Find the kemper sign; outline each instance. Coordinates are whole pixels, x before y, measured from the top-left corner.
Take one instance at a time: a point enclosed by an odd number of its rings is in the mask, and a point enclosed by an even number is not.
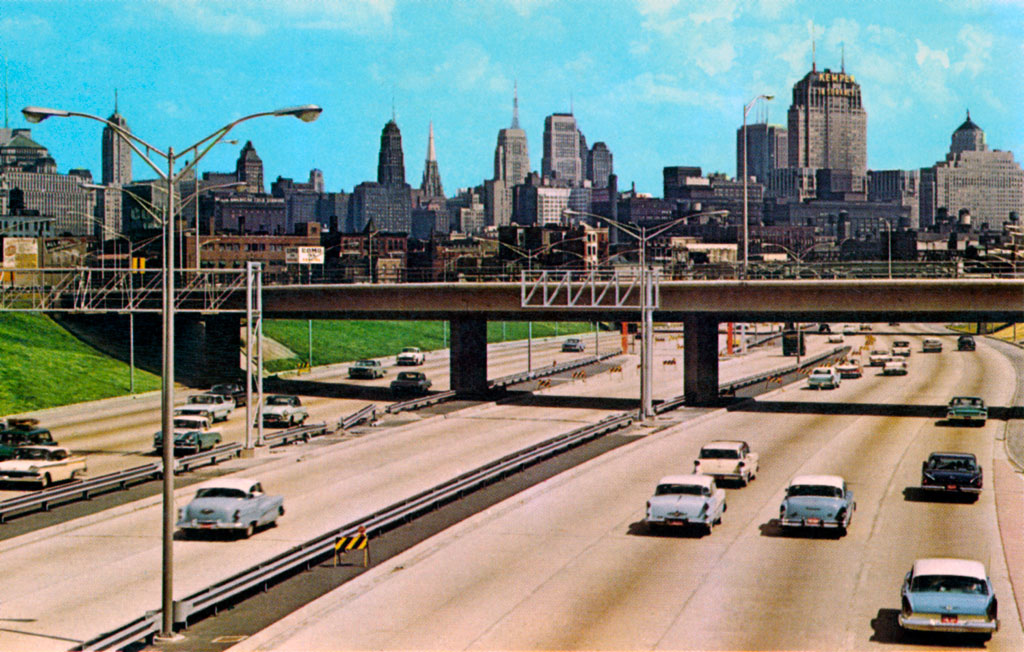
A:
[[[325,259],[324,247],[320,246],[300,246],[298,247],[290,247],[286,248],[285,253],[286,258],[285,262],[289,264],[295,263],[300,264],[323,264]]]

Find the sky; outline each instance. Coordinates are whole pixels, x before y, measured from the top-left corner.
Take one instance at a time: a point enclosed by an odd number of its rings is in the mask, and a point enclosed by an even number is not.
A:
[[[349,191],[361,181],[375,180],[381,130],[394,113],[402,134],[407,181],[418,188],[424,170],[429,124],[432,120],[441,175],[447,196],[492,177],[497,132],[511,123],[513,84],[518,83],[520,125],[527,131],[532,169],[540,170],[544,116],[572,110],[589,144],[602,141],[612,150],[620,187],[661,195],[663,166],[690,165],[736,175],[736,130],[742,123],[744,104],[762,93],[776,98],[752,108],[747,120],[785,124],[793,86],[811,67],[813,40],[818,68],[844,69],[859,81],[868,118],[868,168],[913,170],[943,159],[967,109],[985,131],[990,148],[1012,151],[1018,162],[1024,155],[1024,0],[477,0],[5,0],[0,5],[0,66],[5,59],[8,127],[32,127],[32,138],[49,149],[61,172],[84,167],[101,176],[101,124],[85,119],[52,119],[30,126],[19,111],[30,104],[109,117],[118,92],[118,108],[135,134],[157,147],[182,151],[239,116],[311,102],[325,109],[319,120],[309,124],[290,118],[262,118],[241,124],[229,135],[240,143],[216,146],[198,165],[200,171],[233,171],[241,146],[250,139],[263,161],[266,186],[279,175],[304,182],[313,167],[323,171],[327,191]],[[135,179],[156,178],[138,158],[132,166]]]

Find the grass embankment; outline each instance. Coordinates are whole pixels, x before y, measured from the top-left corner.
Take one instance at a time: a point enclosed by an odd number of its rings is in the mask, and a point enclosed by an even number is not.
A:
[[[439,321],[321,321],[313,320],[313,365],[323,365],[397,354],[404,346],[416,346],[426,351],[446,348],[444,323]],[[292,369],[304,364],[309,356],[309,322],[305,320],[266,320],[264,324],[264,334],[289,348],[297,356],[266,361],[265,368],[270,372]],[[534,338],[589,332],[594,328],[590,323],[563,322],[533,322],[532,334]],[[529,324],[518,322],[488,322],[488,341],[492,343],[501,341],[527,339]]]
[[[128,365],[102,354],[74,337],[47,316],[29,313],[0,313],[0,415],[9,414],[129,394],[130,370]],[[135,369],[135,390],[140,393],[160,388],[159,376]]]

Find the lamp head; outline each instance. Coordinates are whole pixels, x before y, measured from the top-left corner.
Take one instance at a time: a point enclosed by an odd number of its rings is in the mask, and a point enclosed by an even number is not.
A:
[[[766,100],[768,100],[769,101],[774,99],[774,95],[763,95],[762,97]]]
[[[38,123],[50,117],[67,117],[71,114],[67,111],[40,107],[29,106],[22,109],[22,112],[26,120],[30,123]]]
[[[311,122],[316,120],[322,112],[323,109],[316,105],[310,104],[300,106],[284,108],[273,112],[274,116],[293,116],[305,122]]]

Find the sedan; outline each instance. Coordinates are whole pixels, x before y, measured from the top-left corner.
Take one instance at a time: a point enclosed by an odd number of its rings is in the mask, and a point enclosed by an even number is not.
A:
[[[970,424],[984,425],[987,419],[988,413],[984,400],[978,397],[958,396],[950,400],[947,410],[947,420],[950,422],[964,422]]]
[[[580,338],[568,338],[563,343],[562,348],[562,352],[585,352],[585,344]]]
[[[834,334],[830,334],[827,339],[827,343],[844,343],[845,341],[844,335],[840,333],[836,333]]]
[[[665,526],[683,527],[696,526],[705,528],[710,534],[714,525],[720,523],[726,507],[726,498],[724,489],[718,488],[712,476],[697,474],[685,474],[662,477],[659,481],[654,494],[647,502],[645,522],[652,531]]]
[[[911,569],[905,576],[901,591],[901,609],[898,620],[900,626],[909,630],[981,634],[986,640],[999,628],[998,605],[991,582],[982,563],[974,560],[947,558],[931,558],[916,560]]]
[[[941,354],[943,346],[941,340],[934,338],[925,338],[922,345],[922,352],[928,353],[932,352]]]
[[[391,382],[390,387],[392,393],[396,395],[405,394],[426,394],[432,385],[432,381],[422,372],[404,371],[398,374],[395,380]]]
[[[955,452],[932,452],[922,466],[921,489],[954,492],[980,493],[983,485],[983,469],[977,462],[975,455],[969,453]]]
[[[882,374],[887,376],[898,375],[907,375],[908,371],[905,359],[901,358],[892,359],[884,364]]]
[[[279,495],[269,495],[264,492],[260,482],[242,478],[222,478],[207,483],[198,489],[194,499],[180,512],[177,526],[186,536],[200,530],[216,530],[236,532],[248,539],[257,528],[276,523],[277,518],[284,514],[283,497]]]
[[[367,359],[358,361],[348,368],[348,377],[355,379],[373,379],[383,377],[387,372],[378,360]]]
[[[830,389],[839,388],[841,381],[840,375],[833,367],[820,367],[812,370],[808,378],[808,388],[813,389]]]
[[[807,475],[796,477],[790,482],[780,508],[780,525],[785,528],[812,528],[835,529],[844,534],[851,522],[856,505],[852,493],[841,476],[829,475]]]

